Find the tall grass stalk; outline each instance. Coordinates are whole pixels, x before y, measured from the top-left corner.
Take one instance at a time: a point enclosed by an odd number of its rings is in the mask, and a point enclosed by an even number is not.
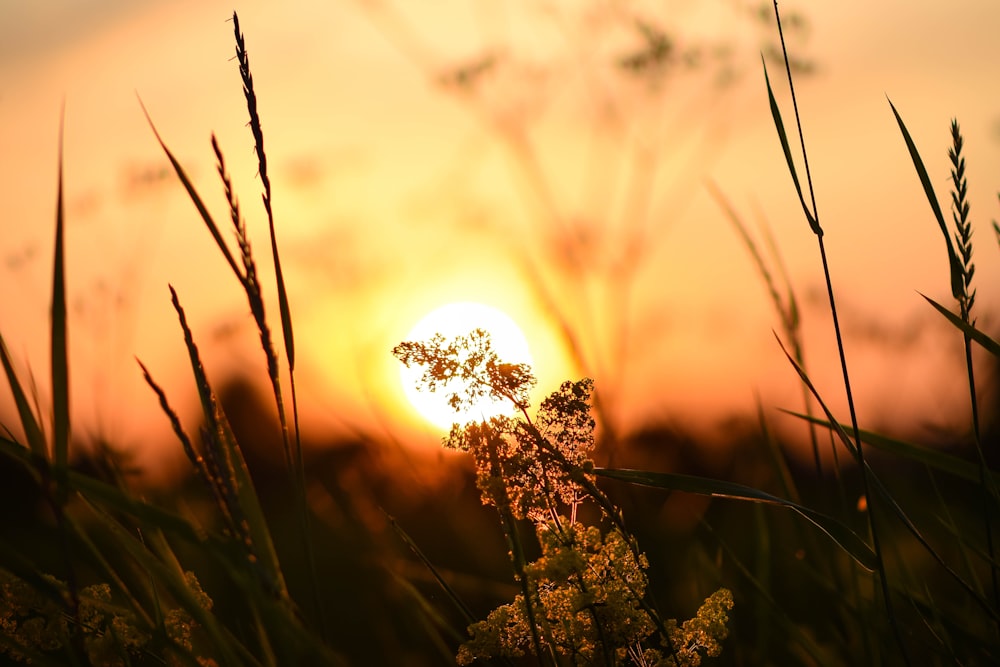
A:
[[[233,18],[237,57],[250,120],[249,125],[254,138],[259,172],[264,188],[262,199],[268,219],[271,251],[275,268],[278,298],[293,407],[294,450],[292,444],[282,390],[278,360],[269,326],[266,319],[262,291],[242,216],[227,172],[222,152],[213,135],[212,144],[240,252],[240,266],[234,258],[217,225],[179,163],[161,138],[143,105],[143,111],[157,139],[231,269],[243,288],[257,327],[266,361],[268,376],[276,406],[282,437],[282,445],[291,488],[295,503],[302,543],[312,584],[311,589],[318,626],[325,632],[323,605],[318,592],[318,577],[306,495],[306,485],[298,422],[298,412],[294,378],[294,338],[284,280],[280,265],[271,200],[271,188],[263,145],[263,135],[244,38],[239,29],[238,16],[234,13]]]
[[[965,175],[965,159],[962,153],[964,141],[958,121],[953,119],[951,125],[952,145],[947,154],[952,165],[951,173],[952,183],[951,201],[956,243],[961,262],[962,292],[958,300],[960,315],[965,323],[973,326],[976,320],[970,316],[975,300],[976,290],[971,286],[975,269],[972,259],[972,228],[969,213],[970,207],[967,198],[967,181]],[[982,497],[984,530],[990,562],[990,571],[994,606],[1000,609],[1000,584],[994,544],[992,503],[988,486],[988,470],[982,444],[981,425],[972,353],[972,340],[968,333],[962,332],[970,396],[971,417],[974,439],[980,470],[980,485]]]
[[[975,320],[971,315],[976,293],[972,281],[975,269],[972,259],[972,232],[965,174],[965,161],[962,152],[964,140],[957,120],[953,119],[950,127],[951,143],[948,154],[951,165],[951,199],[954,228],[954,246],[932,185],[918,150],[898,111],[890,100],[890,106],[894,114],[929,204],[945,239],[949,263],[951,291],[959,307],[959,317],[953,316],[932,300],[927,299],[938,311],[948,315],[954,325],[962,331],[970,399],[973,438],[978,461],[978,479],[982,502],[984,528],[991,579],[994,610],[1000,609],[1000,586],[992,526],[993,504],[998,496],[995,479],[989,472],[982,445],[981,428],[971,344],[975,339],[996,354],[997,350],[984,342],[984,337],[975,330]],[[1000,616],[994,615],[1000,630]]]
[[[263,186],[262,201],[267,215],[270,244],[274,269],[279,310],[291,395],[294,436],[294,458],[290,452],[288,426],[284,408],[276,361],[272,347],[268,354],[269,373],[277,406],[287,460],[292,478],[292,486],[296,501],[304,550],[311,579],[315,609],[323,634],[326,626],[322,599],[319,595],[315,550],[311,536],[306,480],[302,452],[295,374],[295,351],[293,326],[277,241],[273,212],[271,184],[268,173],[263,133],[244,36],[240,30],[238,16],[235,11],[232,16],[236,46],[236,54],[249,116],[249,126],[255,142],[255,150],[258,160],[258,173]],[[263,336],[264,326],[259,323]]]
[[[70,612],[76,624],[80,625],[80,593],[69,535],[69,527],[64,513],[69,492],[65,477],[68,468],[70,427],[66,289],[65,274],[65,211],[63,177],[65,113],[65,102],[60,109],[56,225],[54,246],[50,341],[51,353],[51,387],[53,406],[52,428],[53,440],[50,465],[43,468],[43,480],[46,500],[55,516],[67,566],[67,584],[70,600]],[[74,631],[73,640],[78,646],[82,645],[82,634]],[[44,479],[49,473],[54,473],[55,489]]]
[[[773,0],[773,7],[782,50],[805,172],[810,204],[806,205],[779,110],[767,75],[766,64],[762,59],[772,114],[789,170],[791,175],[804,213],[812,231],[816,237],[821,258],[844,384],[854,437],[856,462],[861,473],[862,492],[868,509],[866,514],[877,563],[878,577],[887,614],[901,654],[908,664],[909,659],[893,606],[875,515],[876,509],[869,487],[868,473],[852,391],[843,339],[837,311],[831,275],[824,240],[824,233],[820,223],[806,147],[777,0]]]

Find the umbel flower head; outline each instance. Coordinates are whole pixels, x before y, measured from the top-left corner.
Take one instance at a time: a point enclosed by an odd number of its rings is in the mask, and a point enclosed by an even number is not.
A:
[[[407,341],[396,346],[391,352],[407,367],[422,366],[424,371],[418,382],[418,387],[432,392],[442,390],[447,391],[447,402],[457,412],[470,408],[483,398],[490,398],[499,401],[510,401],[517,410],[526,410],[529,404],[528,393],[536,381],[526,364],[502,363],[493,349],[489,333],[482,329],[476,329],[469,334],[448,340],[438,333],[426,342]]]
[[[408,366],[415,364],[425,368],[419,381],[422,388],[432,392],[447,387],[449,404],[458,411],[485,397],[508,401],[519,417],[496,416],[484,421],[454,424],[444,443],[447,447],[472,453],[476,463],[478,484],[485,503],[510,508],[517,518],[531,517],[543,520],[560,506],[574,507],[585,494],[575,478],[588,473],[594,468],[589,456],[594,446],[594,421],[589,410],[594,381],[586,378],[577,382],[567,382],[542,402],[534,423],[528,416],[528,392],[536,383],[528,365],[503,363],[492,348],[489,333],[477,329],[469,335],[447,340],[439,334],[424,342],[403,342],[392,353]],[[452,391],[449,385],[455,379],[461,380],[462,391]]]

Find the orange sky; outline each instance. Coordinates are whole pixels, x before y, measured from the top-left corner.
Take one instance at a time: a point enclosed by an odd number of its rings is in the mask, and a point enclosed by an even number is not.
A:
[[[576,372],[554,314],[553,298],[582,341],[590,375],[614,402],[614,416],[627,428],[648,420],[689,417],[703,424],[751,406],[757,390],[768,406],[798,407],[798,387],[770,332],[777,322],[748,257],[703,186],[712,178],[751,220],[758,209],[772,224],[803,302],[809,360],[818,385],[836,407],[842,404],[815,242],[800,215],[769,117],[759,55],[768,33],[730,8],[750,3],[623,3],[655,23],[683,27],[681,44],[729,44],[738,81],[724,90],[713,89],[706,65],[652,91],[609,65],[637,46],[636,33],[602,2],[584,14],[556,1],[547,14],[520,2],[430,3],[407,12],[388,2],[341,1],[238,5],[256,83],[274,189],[274,205],[300,346],[300,389],[308,430],[386,428],[401,436],[417,425],[402,401],[390,349],[425,312],[450,300],[481,300],[505,310],[526,329],[543,391]],[[136,93],[220,220],[227,220],[208,138],[215,131],[226,154],[267,280],[271,275],[256,169],[233,50],[230,6],[214,2],[92,2],[56,13],[42,3],[0,4],[0,273],[0,329],[14,355],[43,379],[48,371],[42,327],[47,319],[60,100],[66,98],[66,175],[74,417],[77,434],[102,434],[126,446],[168,439],[168,426],[133,362],[140,357],[193,425],[194,396],[166,286],[176,286],[214,378],[237,372],[263,377],[247,305],[143,120]],[[986,0],[945,3],[895,1],[862,10],[844,3],[807,9],[808,35],[792,44],[819,67],[798,89],[818,200],[856,378],[860,419],[872,427],[920,418],[936,423],[961,423],[960,344],[915,292],[948,299],[943,246],[885,99],[893,99],[921,149],[942,202],[948,193],[948,122],[957,115],[965,132],[982,324],[995,322],[1000,258],[988,220],[1000,217],[1000,98],[997,94],[1000,8]],[[475,101],[445,91],[434,77],[494,53],[500,64]],[[644,229],[638,255],[626,251],[637,229]],[[787,120],[791,108],[783,85],[775,84]],[[811,3],[783,3],[784,12]]]

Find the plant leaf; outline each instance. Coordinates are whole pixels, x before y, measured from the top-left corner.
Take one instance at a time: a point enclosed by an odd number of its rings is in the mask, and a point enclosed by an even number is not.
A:
[[[1000,344],[992,338],[973,326],[973,325],[964,321],[949,310],[932,299],[920,293],[933,307],[954,325],[989,352],[995,356],[1000,357]]]
[[[866,430],[859,430],[862,440],[869,445],[882,451],[919,463],[977,484],[981,481],[978,466],[948,453],[895,439]],[[825,428],[831,428],[830,422],[816,417],[812,417],[793,411],[781,409],[782,412]],[[993,472],[994,479],[1000,484],[1000,474]],[[840,428],[846,428],[841,423]]]
[[[890,106],[898,124],[924,191],[936,219],[945,238],[949,260],[951,287],[953,296],[957,299],[962,299],[964,288],[962,264],[955,250],[942,212],[923,162],[909,132],[894,105],[889,99]]]
[[[214,453],[218,462],[225,467],[221,472],[227,492],[233,490],[225,496],[230,515],[245,520],[245,530],[255,557],[255,568],[281,597],[288,598],[288,592],[267,523],[242,453],[223,411],[219,405],[204,371],[196,344],[175,290],[171,285],[170,290],[173,305],[178,315],[196,384],[209,437],[204,446],[218,448]]]
[[[174,170],[209,230],[216,243],[225,257],[235,275],[242,281],[243,275],[218,228],[199,195],[182,167],[162,140],[141,99],[139,99],[139,103],[156,139],[164,151]]]
[[[791,152],[780,110],[775,99],[768,75],[765,61],[762,56],[766,85],[769,97],[769,102],[772,115],[782,148],[802,209],[813,232],[818,236],[823,236],[823,231],[818,222],[812,214],[806,204]]]
[[[2,335],[0,335],[0,362],[3,366],[8,382],[30,450],[41,461],[48,461],[49,457],[44,435],[35,414],[32,409],[19,379],[15,371]]]
[[[868,464],[864,462],[864,471],[868,476],[872,488],[902,522],[911,534],[943,569],[958,582],[986,613],[996,620],[1000,621],[1000,614],[966,581],[950,566],[921,533],[915,524],[897,502]],[[816,399],[840,439],[857,457],[855,447],[844,429],[835,418],[801,367],[790,355],[778,338],[781,349]],[[869,496],[869,505],[872,502]]]
[[[476,622],[477,618],[457,593],[448,583],[433,564],[416,543],[391,515],[382,509],[384,516],[399,537],[430,572],[445,594],[447,598],[451,601],[462,616],[467,626]],[[415,595],[420,595],[415,590]],[[419,599],[423,600],[422,595]]]
[[[838,520],[799,504],[738,483],[682,474],[620,469],[598,469],[594,472],[600,476],[639,485],[675,491],[768,504],[785,507],[801,515],[819,528],[862,566],[871,571],[875,569],[876,562],[874,551],[854,532]]]
[[[69,408],[69,385],[67,347],[67,315],[65,281],[64,236],[63,156],[64,106],[60,118],[57,199],[56,225],[51,308],[51,362],[53,417],[53,460],[57,470],[64,469],[68,461],[68,448],[70,421]]]
[[[243,664],[238,658],[232,642],[214,614],[204,608],[186,580],[173,568],[160,561],[150,550],[107,513],[94,505],[90,505],[95,515],[110,532],[118,546],[131,557],[158,582],[164,584],[174,597],[207,634],[213,648],[218,651],[222,664],[231,665]]]

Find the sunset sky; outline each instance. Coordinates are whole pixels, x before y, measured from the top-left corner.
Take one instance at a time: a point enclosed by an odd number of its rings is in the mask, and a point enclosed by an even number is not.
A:
[[[299,391],[308,435],[369,431],[432,444],[438,436],[406,405],[391,349],[426,312],[451,301],[479,301],[502,309],[521,325],[531,346],[541,393],[582,372],[592,375],[623,430],[659,420],[687,420],[710,432],[714,421],[752,408],[756,391],[778,423],[775,406],[799,408],[798,384],[770,332],[778,325],[755,268],[704,184],[714,181],[752,225],[769,220],[802,303],[810,368],[832,406],[844,406],[815,240],[801,215],[770,118],[760,56],[775,37],[744,2],[405,2],[342,0],[333,2],[237,3],[262,115],[278,232],[297,330]],[[65,180],[74,430],[81,437],[100,435],[154,455],[170,430],[133,359],[141,358],[194,429],[196,398],[166,284],[176,287],[215,382],[235,373],[263,379],[263,365],[246,302],[144,120],[137,96],[221,223],[228,219],[208,137],[214,131],[225,153],[268,286],[273,277],[247,114],[233,52],[232,3],[76,1],[68,4],[0,2],[0,329],[11,352],[47,394],[47,325],[61,102],[65,100]],[[960,339],[916,292],[950,303],[945,250],[886,99],[896,104],[921,151],[942,204],[947,205],[949,121],[956,116],[963,128],[975,239],[980,325],[995,331],[1000,295],[1000,252],[989,221],[1000,218],[1000,39],[1000,6],[990,0],[894,1],[875,3],[781,3],[787,16],[799,8],[808,23],[788,36],[794,53],[816,65],[796,86],[863,424],[878,429],[965,421]],[[634,75],[618,65],[644,45],[635,16],[673,36],[677,59],[663,77]],[[792,106],[780,68],[768,69],[788,125]],[[469,88],[447,87],[460,68],[484,70]],[[570,351],[563,323],[573,332],[579,352]],[[698,48],[697,67],[682,64]]]

